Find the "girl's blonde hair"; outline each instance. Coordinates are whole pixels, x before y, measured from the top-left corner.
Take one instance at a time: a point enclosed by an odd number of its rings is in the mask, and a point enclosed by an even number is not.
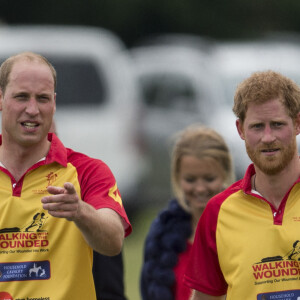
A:
[[[184,197],[183,192],[180,186],[179,179],[180,165],[182,157],[186,155],[191,155],[199,159],[211,158],[220,164],[224,171],[224,188],[232,184],[235,178],[233,168],[232,158],[227,145],[221,135],[212,129],[198,124],[195,124],[188,127],[175,135],[175,141],[171,155],[171,183],[173,192],[181,206],[185,209],[188,210]]]

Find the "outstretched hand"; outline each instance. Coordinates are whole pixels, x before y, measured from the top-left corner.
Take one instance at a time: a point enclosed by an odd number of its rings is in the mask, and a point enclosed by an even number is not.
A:
[[[46,196],[41,199],[41,201],[45,210],[48,210],[48,213],[54,217],[61,218],[65,218],[70,221],[75,221],[78,215],[81,205],[81,201],[78,196],[74,187],[72,183],[66,182],[64,185],[64,187],[48,186],[47,189],[51,196]]]

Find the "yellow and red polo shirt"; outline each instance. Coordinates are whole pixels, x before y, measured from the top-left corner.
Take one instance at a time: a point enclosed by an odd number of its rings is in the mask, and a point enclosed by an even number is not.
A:
[[[47,189],[48,185],[61,186],[66,182],[71,182],[75,187],[82,200],[88,203],[97,209],[104,208],[109,208],[114,210],[122,217],[126,236],[131,232],[131,227],[122,203],[120,194],[114,177],[107,165],[100,160],[94,159],[65,147],[54,134],[49,134],[48,138],[51,142],[51,147],[48,154],[44,160],[38,162],[29,169],[17,183],[7,169],[0,167],[0,299],[10,299],[19,300],[23,299],[56,300],[96,299],[92,271],[92,250],[85,241],[81,233],[74,223],[61,218],[52,217],[42,207],[41,198],[48,194]]]
[[[285,196],[277,209],[260,195],[251,190],[251,177],[254,173],[254,166],[250,165],[243,179],[239,181],[209,201],[199,221],[189,262],[184,279],[185,283],[191,288],[210,295],[219,296],[227,294],[227,300],[254,299],[266,300],[273,299],[300,300],[300,177],[294,184]]]

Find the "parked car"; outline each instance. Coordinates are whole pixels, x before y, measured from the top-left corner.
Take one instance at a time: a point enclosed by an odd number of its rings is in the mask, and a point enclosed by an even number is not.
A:
[[[134,204],[138,183],[144,172],[145,166],[143,154],[138,143],[139,99],[139,92],[130,58],[122,41],[112,32],[99,28],[75,26],[36,26],[0,26],[0,62],[12,54],[24,51],[33,51],[44,55],[52,62],[58,73],[57,100],[57,108],[55,119],[59,136],[66,146],[100,159],[107,163],[113,172],[117,180],[119,188],[125,204]]]
[[[226,102],[232,104],[235,89],[240,82],[256,71],[275,70],[291,78],[299,84],[300,82],[300,71],[298,66],[300,59],[300,49],[299,45],[293,41],[283,41],[279,39],[264,38],[264,39],[249,41],[243,41],[221,42],[216,45],[213,50],[213,61],[220,77],[222,87],[224,91]]]
[[[150,201],[164,202],[171,196],[170,181],[170,139],[176,132],[193,123],[200,123],[215,128],[223,135],[233,149],[239,148],[237,152],[245,151],[243,144],[238,135],[235,126],[235,118],[231,108],[227,105],[223,98],[223,91],[219,86],[219,80],[210,54],[211,48],[207,51],[200,47],[187,43],[171,43],[153,44],[132,48],[131,53],[134,61],[135,69],[142,91],[141,101],[144,107],[141,130],[146,142],[146,147],[150,154],[151,168],[143,185],[146,195],[151,196]]]

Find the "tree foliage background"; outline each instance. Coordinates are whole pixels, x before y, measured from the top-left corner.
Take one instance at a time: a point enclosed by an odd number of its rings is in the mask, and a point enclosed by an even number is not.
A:
[[[189,33],[218,39],[247,38],[256,37],[270,31],[289,31],[300,32],[300,0],[229,0],[225,1],[207,0],[100,0],[0,0],[0,19],[2,23],[13,24],[66,24],[99,26],[114,31],[130,47],[142,38],[161,33]]]

